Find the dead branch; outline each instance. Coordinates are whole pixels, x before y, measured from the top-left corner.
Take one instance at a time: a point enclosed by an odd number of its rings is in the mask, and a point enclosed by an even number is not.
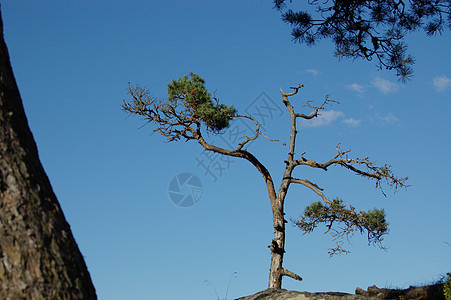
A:
[[[332,234],[330,227],[325,233],[329,233],[331,236],[333,240],[336,245],[336,247],[330,248],[328,252],[330,256],[336,255],[339,254],[346,254],[350,253],[349,251],[343,248],[343,242],[342,240],[338,240],[335,236],[333,232]]]
[[[376,180],[376,187],[381,188],[381,183],[384,182],[389,186],[394,188],[395,190],[401,187],[410,187],[406,183],[409,177],[399,178],[394,175],[390,165],[386,164],[382,166],[377,166],[375,162],[371,161],[368,157],[362,158],[351,158],[347,155],[351,150],[343,151],[340,147],[340,143],[337,146],[337,154],[335,157],[324,163],[319,163],[313,160],[307,160],[301,153],[301,159],[295,161],[295,165],[306,165],[315,168],[320,168],[327,171],[330,166],[337,165],[343,166],[357,174],[367,178]]]
[[[294,90],[292,93],[287,93],[283,92],[282,88],[280,88],[281,93],[283,98],[287,97],[292,96],[298,93],[299,89],[303,87],[305,85],[299,84],[295,87],[289,87]]]
[[[313,110],[313,112],[309,115],[302,114],[300,113],[296,113],[295,116],[297,118],[311,119],[319,116],[319,114],[318,112],[325,109],[325,105],[335,103],[339,104],[339,102],[335,100],[330,99],[329,96],[330,95],[326,95],[324,100],[321,105],[317,106],[316,106],[309,104],[313,101],[308,101],[302,106],[305,107],[312,108]]]
[[[325,197],[324,193],[320,192],[324,189],[319,188],[316,184],[313,183],[308,180],[302,179],[292,178],[291,177],[290,182],[295,183],[297,183],[305,186],[309,188],[322,198],[325,203],[328,204],[332,204],[332,202]]]
[[[287,276],[299,281],[302,281],[303,280],[302,277],[286,269],[283,269],[282,271],[282,275],[285,276]]]
[[[142,87],[136,86],[133,87],[129,85],[128,90],[128,94],[134,99],[130,102],[123,101],[122,110],[126,111],[126,112],[144,117],[147,123],[151,123],[156,124],[156,128],[153,129],[153,132],[157,132],[167,138],[167,143],[184,137],[187,140],[195,139],[193,134],[194,130],[192,126],[199,128],[200,124],[193,114],[193,111],[188,109],[182,110],[180,101],[175,101],[174,103],[170,103],[151,96],[150,92]]]
[[[237,150],[241,150],[247,143],[256,139],[260,136],[262,136],[268,140],[272,142],[278,142],[285,146],[286,144],[277,139],[271,139],[261,132],[260,129],[261,124],[258,123],[255,119],[250,116],[244,115],[237,115],[234,117],[239,118],[237,117],[245,118],[250,120],[254,123],[255,127],[255,132],[254,136],[250,137],[244,134],[244,135],[246,139],[242,142],[240,142],[238,148],[235,149]]]
[[[298,93],[299,89],[303,87],[303,86],[304,85],[300,84],[298,86],[294,87],[289,87],[294,90],[294,91],[290,93],[286,93],[281,89],[280,89],[282,96],[283,102],[287,107],[290,112],[290,115],[294,116],[296,118],[300,117],[301,118],[307,119],[311,119],[318,116],[318,111],[321,110],[326,109],[323,107],[327,104],[335,103],[339,103],[340,102],[330,99],[329,100],[329,95],[326,95],[325,99],[321,105],[320,106],[316,106],[310,105],[311,101],[308,101],[302,106],[305,107],[313,108],[314,111],[309,115],[307,115],[299,113],[294,113],[293,108],[289,100],[288,101],[288,97],[292,96]]]

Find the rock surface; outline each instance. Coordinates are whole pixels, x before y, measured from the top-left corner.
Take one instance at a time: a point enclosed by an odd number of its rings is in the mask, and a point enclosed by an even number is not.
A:
[[[412,286],[406,289],[389,289],[379,288],[375,285],[368,287],[367,291],[360,288],[356,288],[356,294],[370,297],[375,297],[379,299],[393,299],[416,300],[445,300],[443,289],[443,283],[437,283],[437,284],[415,287]]]
[[[418,287],[410,287],[407,289],[389,289],[379,288],[374,285],[367,288],[366,290],[357,287],[355,295],[351,294],[334,292],[322,293],[310,293],[306,292],[290,291],[283,289],[268,289],[257,293],[253,295],[236,299],[237,300],[358,300],[393,299],[416,300],[445,300],[443,292],[443,283],[438,283],[436,284]]]
[[[236,299],[237,300],[357,300],[361,299],[362,300],[379,299],[374,297],[368,297],[360,295],[354,295],[343,293],[332,292],[326,293],[310,293],[306,292],[290,291],[282,289],[267,289],[256,294],[249,296]]]

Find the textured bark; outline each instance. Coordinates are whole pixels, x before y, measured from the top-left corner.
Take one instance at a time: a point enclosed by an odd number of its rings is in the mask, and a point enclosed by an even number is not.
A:
[[[0,48],[0,214],[0,299],[96,299],[96,293],[82,255],[81,254],[39,159],[36,144],[29,128],[16,82],[13,74],[7,49],[3,36],[3,24],[0,15],[0,29],[1,33]]]
[[[285,251],[285,221],[283,217],[283,205],[280,205],[279,199],[277,199],[276,204],[273,208],[274,234],[274,239],[272,240],[272,244],[268,246],[272,252],[270,270],[268,288],[273,288],[280,289],[282,285],[282,276],[285,275],[283,267],[283,259]]]

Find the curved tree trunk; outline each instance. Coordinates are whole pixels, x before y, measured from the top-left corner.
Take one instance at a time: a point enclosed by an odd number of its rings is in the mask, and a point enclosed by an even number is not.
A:
[[[0,201],[0,299],[96,299],[96,293],[82,255],[81,254],[39,159],[36,144],[29,128],[18,89],[15,81],[3,35],[3,25],[0,15],[0,29],[1,33],[0,50]]]

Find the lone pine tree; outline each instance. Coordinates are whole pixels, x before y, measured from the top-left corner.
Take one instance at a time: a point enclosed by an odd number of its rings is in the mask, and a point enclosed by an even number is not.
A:
[[[318,0],[302,1],[301,5],[296,6],[298,1],[288,0],[273,0],[276,9],[281,12],[283,21],[292,26],[292,37],[295,42],[304,43],[308,45],[313,45],[321,39],[331,39],[336,46],[335,55],[340,58],[362,58],[370,61],[375,58],[380,68],[395,70],[397,75],[402,79],[408,79],[412,74],[413,57],[407,53],[407,44],[404,40],[408,33],[422,29],[430,36],[442,33],[443,30],[451,28],[451,0],[383,0]]]
[[[314,105],[310,102],[305,103],[304,108],[311,110],[309,114],[296,113],[289,99],[296,95],[303,86],[301,84],[291,88],[293,92],[287,93],[281,90],[282,102],[289,112],[290,120],[288,129],[290,134],[287,155],[284,159],[285,169],[281,177],[281,183],[277,191],[270,172],[259,159],[245,148],[252,141],[262,137],[269,139],[261,132],[261,125],[250,116],[238,114],[234,107],[220,104],[217,98],[209,93],[204,85],[205,81],[196,74],[192,73],[168,84],[168,98],[164,100],[153,97],[149,91],[139,86],[129,86],[128,93],[131,97],[129,101],[124,100],[122,108],[127,113],[143,117],[147,123],[154,125],[153,131],[159,133],[170,142],[181,140],[195,140],[206,150],[229,156],[241,158],[250,162],[264,178],[271,206],[273,219],[274,237],[268,246],[272,254],[268,288],[281,288],[283,275],[302,281],[300,276],[282,266],[285,249],[285,227],[287,222],[285,218],[284,205],[288,189],[293,184],[299,184],[309,189],[322,199],[307,206],[301,219],[293,222],[305,233],[310,232],[320,224],[324,224],[335,242],[335,246],[330,251],[330,255],[347,252],[343,247],[343,241],[349,237],[356,231],[367,233],[369,242],[381,246],[384,235],[388,233],[388,226],[383,209],[375,209],[368,211],[355,211],[354,207],[347,207],[341,199],[328,199],[320,186],[310,180],[293,177],[294,168],[302,166],[326,171],[332,166],[341,166],[358,175],[375,181],[378,188],[383,182],[395,188],[404,187],[407,178],[395,178],[390,165],[378,166],[367,158],[351,158],[348,151],[342,150],[338,144],[336,156],[324,162],[319,162],[306,157],[305,152],[301,153],[295,151],[298,119],[311,120],[317,118],[327,105],[337,103],[326,96],[320,105]],[[206,140],[205,130],[215,134],[228,127],[230,121],[235,118],[244,118],[255,125],[255,133],[252,137],[243,135],[241,140],[233,150],[216,146]]]
[[[0,206],[0,299],[96,299],[96,293],[84,261],[48,179],[40,162],[36,145],[28,124],[11,66],[7,49],[3,36],[3,24],[0,15],[0,29],[1,33],[0,48]]]

